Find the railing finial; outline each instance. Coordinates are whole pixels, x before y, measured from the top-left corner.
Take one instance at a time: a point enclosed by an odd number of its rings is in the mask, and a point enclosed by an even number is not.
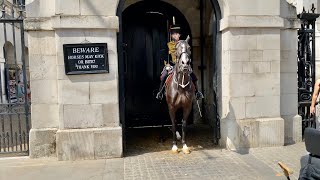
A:
[[[311,9],[312,13],[315,13],[316,8],[314,7],[314,3],[312,3],[312,8]]]

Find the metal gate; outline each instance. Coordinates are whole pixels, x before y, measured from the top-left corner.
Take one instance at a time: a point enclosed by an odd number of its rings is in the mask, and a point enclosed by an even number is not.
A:
[[[310,116],[310,108],[312,97],[313,88],[315,81],[315,67],[316,69],[315,62],[315,22],[317,17],[319,17],[319,14],[315,14],[314,11],[315,9],[313,4],[311,9],[312,13],[307,12],[303,9],[302,13],[297,16],[301,21],[301,27],[298,31],[298,99],[299,103],[298,112],[302,117],[302,130],[303,134],[306,127],[311,127],[316,128],[316,115]]]
[[[1,12],[0,25],[0,41],[3,45],[3,54],[0,48],[0,154],[10,154],[14,153],[21,154],[19,153],[28,154],[29,147],[30,111],[30,92],[28,83],[29,79],[27,76],[26,49],[25,45],[24,28],[23,22],[25,14],[24,0],[16,0],[11,3],[9,1],[3,0],[0,5]]]

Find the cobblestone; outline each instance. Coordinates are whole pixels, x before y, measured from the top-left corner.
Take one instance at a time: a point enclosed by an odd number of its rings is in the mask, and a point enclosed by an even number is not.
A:
[[[78,179],[121,180],[181,180],[247,180],[285,180],[287,177],[276,175],[282,171],[277,163],[281,161],[295,172],[290,176],[293,179],[297,179],[299,175],[300,165],[300,157],[307,154],[304,143],[299,143],[292,145],[279,147],[261,148],[255,148],[239,153],[207,145],[205,142],[209,137],[204,134],[193,136],[201,139],[192,139],[190,132],[190,144],[194,144],[191,154],[186,155],[181,152],[178,154],[172,154],[170,150],[171,143],[168,138],[163,144],[154,143],[152,148],[143,146],[144,143],[149,147],[149,143],[134,141],[135,147],[129,146],[124,158],[99,160],[69,161],[57,161],[57,159],[31,159],[27,157],[4,158],[0,158],[0,179],[30,179],[35,180],[50,179],[69,180]],[[155,142],[159,138],[154,138],[149,142]],[[148,135],[142,134],[144,138],[148,138]]]
[[[148,153],[135,154],[124,158],[124,180],[139,179],[157,179],[161,180],[166,179],[245,179],[287,179],[283,176],[277,176],[276,174],[281,172],[281,170],[277,163],[280,161],[284,163],[295,172],[291,175],[291,179],[297,179],[299,174],[300,164],[300,157],[306,154],[304,143],[298,143],[290,146],[263,148],[252,148],[246,153],[242,154],[222,149],[213,149],[197,150],[188,155],[186,155],[181,152],[178,154],[174,154],[169,151],[164,151]]]
[[[195,151],[188,155],[180,154],[173,154],[169,151],[158,152],[150,153],[127,157],[124,160],[124,170],[125,174],[124,179],[128,180],[140,178],[145,179],[153,179],[158,176],[161,179],[233,179],[263,179],[259,172],[253,167],[244,161],[240,155],[234,152],[221,150],[203,150],[201,151]],[[272,175],[276,175],[275,171]]]

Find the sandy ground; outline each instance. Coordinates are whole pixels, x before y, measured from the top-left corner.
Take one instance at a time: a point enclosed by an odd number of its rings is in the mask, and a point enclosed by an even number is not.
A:
[[[157,127],[152,127],[150,128],[146,128],[128,129],[126,137],[126,145],[125,156],[137,153],[146,152],[154,152],[170,150],[172,146],[173,137],[172,136],[171,127],[163,127],[165,128]],[[191,151],[195,151],[205,149],[218,149],[221,147],[214,145],[213,140],[213,129],[208,125],[203,124],[197,125],[189,125],[188,128],[186,140],[189,147]],[[181,140],[177,142],[178,148],[182,148]],[[163,140],[161,143],[161,134],[163,134]],[[179,129],[181,136],[181,125]]]

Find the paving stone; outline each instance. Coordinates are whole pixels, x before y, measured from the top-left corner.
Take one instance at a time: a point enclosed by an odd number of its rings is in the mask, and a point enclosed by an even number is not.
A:
[[[245,180],[254,179],[252,180],[261,179],[284,179],[284,176],[280,177],[275,175],[281,170],[277,163],[280,161],[284,163],[292,169],[294,172],[290,179],[297,179],[298,177],[300,166],[300,157],[306,153],[304,143],[299,143],[288,146],[265,148],[253,148],[248,150],[247,154],[241,154],[230,151],[218,149],[214,149],[195,151],[188,155],[181,154],[173,154],[169,151],[164,151],[142,154],[124,158],[125,168],[124,178],[128,180],[135,179],[138,175],[138,170],[141,176],[143,173],[143,179],[225,179],[247,179]]]
[[[236,179],[245,180],[268,180],[287,179],[283,176],[275,176],[282,171],[277,163],[281,161],[295,172],[289,177],[292,179],[298,179],[300,167],[300,157],[306,154],[305,146],[302,142],[293,145],[276,147],[253,148],[241,154],[223,149],[211,148],[193,151],[188,155],[181,153],[177,154],[173,154],[168,150],[155,152],[133,151],[126,153],[126,157],[122,158],[101,160],[83,161],[58,161],[55,159],[36,159],[22,158],[0,159],[0,179],[58,179],[62,180],[67,179],[69,180],[72,173],[72,179],[110,179],[141,180],[183,180],[188,179],[192,180],[196,179],[207,180],[232,180]]]

